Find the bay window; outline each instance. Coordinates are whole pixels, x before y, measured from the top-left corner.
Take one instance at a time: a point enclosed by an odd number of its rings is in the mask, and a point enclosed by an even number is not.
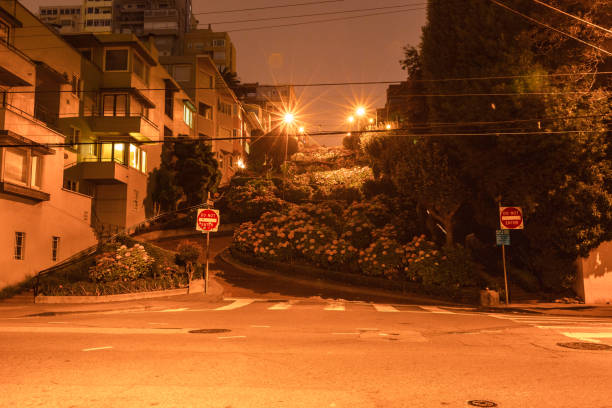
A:
[[[9,147],[4,150],[3,171],[3,181],[38,189],[42,188],[42,169],[43,163],[42,156],[32,153],[29,149],[21,148],[15,148]]]

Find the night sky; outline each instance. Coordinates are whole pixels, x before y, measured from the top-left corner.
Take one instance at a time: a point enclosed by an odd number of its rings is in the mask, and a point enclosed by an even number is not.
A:
[[[278,83],[290,82],[297,84],[330,82],[377,81],[391,81],[404,79],[405,75],[398,62],[402,55],[402,47],[406,44],[418,45],[422,26],[425,22],[425,2],[417,0],[386,0],[375,2],[368,0],[345,0],[304,6],[218,14],[196,14],[206,12],[313,2],[313,0],[241,0],[203,1],[193,0],[193,11],[203,28],[212,23],[213,31],[228,31],[237,49],[237,71],[242,82]],[[373,115],[375,107],[383,107],[386,85],[352,86],[334,87],[296,88],[302,108],[298,118],[304,121],[306,128],[310,131],[347,129],[345,121],[352,107],[358,103],[365,104]],[[396,9],[386,9],[298,18],[235,23],[226,23],[246,19],[268,19],[272,17],[289,16],[394,6],[407,5],[404,9],[418,9],[410,11],[400,12]],[[374,13],[385,14],[353,19],[250,31],[231,31],[247,28],[339,18]],[[38,12],[38,6],[63,4],[62,0],[24,0],[23,3],[33,11]],[[318,141],[324,144],[331,145],[340,143],[342,137],[327,137]],[[66,4],[79,4],[79,1],[64,0]]]

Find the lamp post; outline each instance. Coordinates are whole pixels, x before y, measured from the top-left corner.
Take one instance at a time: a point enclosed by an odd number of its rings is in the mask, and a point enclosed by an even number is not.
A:
[[[283,167],[284,165],[284,171],[281,167],[281,171],[283,172],[283,189],[282,191],[283,199],[284,201],[286,185],[287,162],[288,140],[288,135],[289,127],[293,123],[295,118],[293,113],[289,112],[286,112],[283,119],[285,126],[285,151]]]
[[[355,115],[357,116],[357,131],[361,131],[361,125],[360,127],[361,118],[366,114],[366,110],[365,107],[361,106],[358,106],[355,111]]]

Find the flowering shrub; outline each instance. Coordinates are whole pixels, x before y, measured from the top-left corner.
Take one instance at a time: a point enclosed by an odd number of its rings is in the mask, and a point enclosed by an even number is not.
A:
[[[392,239],[385,237],[380,237],[367,248],[359,252],[359,264],[363,273],[370,276],[383,276],[390,279],[398,277],[402,266],[404,250],[398,242]]]
[[[416,236],[408,243],[403,246],[404,253],[402,262],[404,275],[409,280],[422,282],[424,276],[430,276],[432,270],[435,270],[439,265],[441,260],[446,258],[442,255],[433,242],[427,241],[425,235]]]
[[[138,279],[149,274],[153,265],[154,259],[148,255],[143,246],[139,244],[135,244],[131,249],[125,245],[121,245],[115,252],[106,252],[96,257],[96,264],[89,269],[89,275],[91,280],[95,282],[107,282],[119,280],[125,281]]]
[[[283,207],[286,204],[276,196],[276,189],[273,183],[265,180],[253,180],[248,182],[243,186],[234,187],[228,191],[226,200],[231,219],[240,222],[259,219],[262,214],[272,211],[280,211]]]

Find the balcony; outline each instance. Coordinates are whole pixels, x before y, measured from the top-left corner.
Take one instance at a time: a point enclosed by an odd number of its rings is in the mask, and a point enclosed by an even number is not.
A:
[[[128,184],[129,177],[128,176],[130,172],[128,166],[112,161],[92,161],[90,162],[81,162],[70,168],[65,170],[66,174],[72,179],[76,179],[87,180],[103,184],[118,184],[116,183]],[[142,177],[146,177],[143,173]]]
[[[11,87],[22,86],[33,86],[35,75],[34,77],[35,68],[33,63],[21,51],[9,44],[2,41],[0,41],[0,55],[3,55],[0,59],[0,85]]]
[[[145,117],[140,115],[132,116],[103,116],[87,117],[86,119],[91,130],[94,134],[119,135],[129,135],[138,141],[149,140],[159,140],[159,130],[157,125]]]

